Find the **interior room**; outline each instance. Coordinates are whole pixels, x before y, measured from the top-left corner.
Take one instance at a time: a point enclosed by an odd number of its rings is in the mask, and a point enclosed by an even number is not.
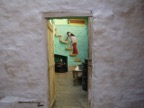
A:
[[[49,76],[49,80],[50,94],[49,92],[50,97],[50,101],[51,107],[56,108],[87,108],[87,103],[88,105],[87,99],[87,95],[88,83],[87,85],[88,79],[88,18],[86,17],[78,17],[74,18],[59,18],[55,19],[55,18],[48,19],[47,27],[48,31],[48,54],[49,60],[48,58]]]

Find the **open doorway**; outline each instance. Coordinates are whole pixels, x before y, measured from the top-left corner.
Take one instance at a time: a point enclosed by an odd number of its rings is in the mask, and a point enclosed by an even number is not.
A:
[[[88,66],[89,62],[91,62],[91,58],[89,40],[89,19],[87,16],[81,17],[82,16],[78,17],[79,16],[75,17],[52,17],[47,19],[46,24],[47,22],[48,44],[48,72],[49,78],[48,76],[49,84],[49,102],[51,107],[57,108],[62,107],[62,108],[67,107],[78,107],[87,108],[88,106],[88,90],[90,87],[90,85],[88,85],[88,79],[90,80],[88,77],[90,73],[87,71],[91,69],[88,69],[90,65]],[[72,40],[69,36],[67,40],[67,37],[68,33],[66,32],[71,32],[76,38],[77,43],[76,46],[78,51],[75,54],[74,47],[72,41]],[[74,71],[72,70],[76,70],[76,74]]]

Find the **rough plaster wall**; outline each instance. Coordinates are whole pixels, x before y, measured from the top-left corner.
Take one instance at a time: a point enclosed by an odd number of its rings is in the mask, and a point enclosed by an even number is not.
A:
[[[94,13],[95,18],[94,21],[94,27],[93,48],[93,73],[92,80],[93,84],[92,95],[94,97],[92,101],[92,107],[97,106],[97,108],[144,108],[144,64],[143,66],[144,60],[144,49],[143,45],[144,41],[144,12],[141,10],[144,10],[144,2],[139,0],[130,0],[122,1],[124,0],[118,1],[117,0],[112,2],[113,9],[108,9],[107,4],[103,6],[108,10],[99,10]]]
[[[47,12],[53,10],[58,10],[75,9],[80,10],[84,9],[93,10],[94,19],[93,24],[92,47],[93,51],[92,56],[93,56],[92,85],[90,96],[92,108],[143,108],[144,98],[144,69],[143,65],[144,57],[143,55],[144,51],[143,42],[144,26],[144,4],[143,0],[75,0],[71,1],[65,0],[20,0],[0,0],[0,59],[0,97],[3,97],[9,95],[25,97],[30,98],[35,98],[44,102],[45,108],[47,108],[47,69],[46,50],[46,46],[42,23],[42,12]]]

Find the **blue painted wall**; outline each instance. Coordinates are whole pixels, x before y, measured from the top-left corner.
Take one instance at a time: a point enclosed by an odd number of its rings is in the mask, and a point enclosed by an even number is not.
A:
[[[84,61],[85,58],[88,58],[88,25],[87,27],[88,22],[87,18],[85,18],[86,22],[86,25],[85,26],[79,25],[71,25],[66,22],[68,22],[67,19],[59,20],[54,19],[53,21],[55,24],[55,28],[57,29],[57,33],[63,36],[63,40],[65,40],[67,36],[66,34],[68,31],[73,33],[77,38],[78,44],[77,42],[77,46],[79,53],[76,57],[81,59],[81,61]],[[70,66],[74,66],[78,64],[79,63],[74,61],[74,57],[69,56],[70,52],[70,51],[65,50],[66,46],[66,44],[61,43],[59,40],[59,38],[54,36],[54,45],[55,43],[54,49],[54,53],[56,54],[63,55],[68,57],[68,65]]]

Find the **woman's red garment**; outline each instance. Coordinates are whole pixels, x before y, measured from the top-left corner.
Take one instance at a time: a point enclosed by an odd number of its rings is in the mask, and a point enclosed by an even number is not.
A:
[[[77,43],[73,43],[73,54],[78,54],[77,45]]]

